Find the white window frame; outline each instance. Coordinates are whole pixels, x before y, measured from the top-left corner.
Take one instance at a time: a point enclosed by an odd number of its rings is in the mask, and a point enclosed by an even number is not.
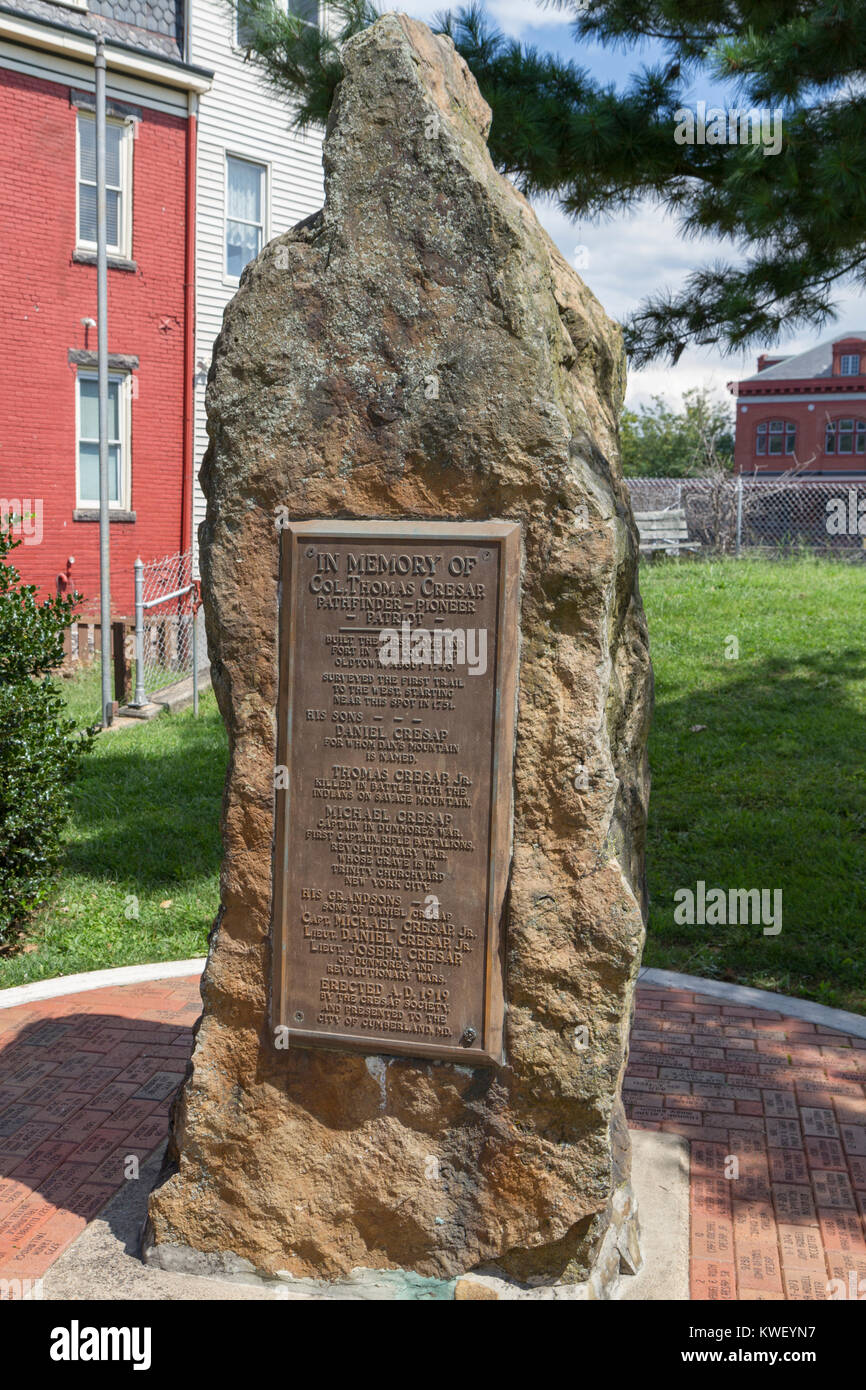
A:
[[[270,239],[269,229],[270,221],[271,163],[232,149],[226,149],[224,160],[224,190],[222,236],[222,277],[225,284],[237,287],[241,277],[230,274],[227,268],[228,254],[228,221],[243,221],[243,219],[229,218],[228,201],[229,175],[229,162],[233,159],[259,168],[263,174],[263,183],[261,211],[263,221],[259,224],[251,223],[247,225],[260,225],[262,235],[261,248],[265,246]]]
[[[861,359],[859,354],[842,354],[840,357],[840,375],[845,376],[856,376],[860,375],[860,371]],[[852,368],[851,364],[854,364]]]
[[[117,501],[109,501],[109,509],[116,512],[131,512],[131,376],[129,372],[111,370],[108,375],[109,382],[120,382],[118,405],[119,413],[120,475],[119,497]],[[75,396],[75,474],[76,510],[91,510],[99,507],[99,498],[84,498],[81,493],[80,460],[81,426],[81,405],[80,382],[84,380],[98,381],[98,375],[95,369],[79,368],[76,373]]]
[[[825,432],[825,455],[840,457],[863,456],[866,452],[866,420],[859,417],[839,417],[827,421]],[[843,435],[850,436],[850,448],[841,448],[841,440]]]
[[[758,422],[756,427],[755,444],[755,454],[762,457],[790,457],[795,455],[797,427],[795,422],[783,417],[776,417]],[[771,442],[779,442],[779,449],[770,449]]]
[[[120,244],[107,244],[107,253],[127,259],[132,258],[133,188],[133,148],[134,120],[108,116],[106,124],[121,127],[123,132],[120,149]],[[95,121],[95,113],[79,107],[76,113],[75,139],[76,143],[76,183],[75,187],[76,219],[76,250],[96,252],[97,241],[81,238],[80,227],[81,150],[80,131],[80,120]]]

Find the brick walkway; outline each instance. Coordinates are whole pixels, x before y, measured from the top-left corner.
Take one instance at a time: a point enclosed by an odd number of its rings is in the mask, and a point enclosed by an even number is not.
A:
[[[691,1148],[691,1286],[693,1299],[812,1299],[825,1297],[828,1278],[866,1280],[866,1041],[761,1010],[727,1007],[706,996],[641,987],[625,1091],[631,1126],[685,1135]],[[169,1103],[189,1055],[191,1026],[200,1011],[198,980],[192,976],[93,991],[0,1011],[0,1279],[38,1279],[125,1181],[130,1156],[142,1162],[165,1138]]]
[[[829,1279],[842,1279],[845,1298],[866,1278],[866,1041],[764,1010],[729,1007],[708,996],[667,989],[640,988],[624,1094],[631,1127],[677,1133],[690,1140],[691,1298],[700,1300],[825,1299]]]
[[[61,997],[0,1011],[0,1279],[38,1279],[116,1192],[130,1172],[125,1166],[133,1155],[141,1163],[165,1139],[170,1098],[182,1078],[190,1050],[190,1028],[201,1010],[197,978],[170,979]]]

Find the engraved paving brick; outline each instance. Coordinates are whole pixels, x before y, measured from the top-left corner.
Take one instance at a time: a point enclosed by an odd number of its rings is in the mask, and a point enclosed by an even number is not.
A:
[[[800,1114],[803,1133],[808,1136],[822,1136],[832,1138],[838,1138],[838,1131],[833,1110],[813,1107],[802,1107]]]
[[[843,1145],[848,1155],[866,1156],[866,1125],[858,1125],[842,1123],[841,1136]]]
[[[77,1237],[86,1225],[85,1219],[77,1214],[64,1211],[54,1214],[35,1229],[25,1241],[5,1256],[0,1245],[0,1267],[5,1277],[40,1278],[56,1259]]]
[[[114,1195],[117,1189],[116,1184],[98,1184],[90,1182],[85,1184],[76,1190],[73,1200],[76,1214],[83,1216],[88,1221],[92,1220]]]
[[[96,1108],[111,1113],[116,1112],[135,1092],[137,1088],[133,1082],[124,1083],[114,1080],[96,1094],[93,1099],[92,1103]]]
[[[765,1120],[768,1142],[769,1146],[786,1149],[803,1149],[803,1142],[798,1120],[782,1118],[769,1118]]]
[[[131,1162],[134,1158],[138,1170],[150,1153],[149,1149],[140,1147],[136,1148],[126,1145],[113,1150],[91,1173],[92,1182],[99,1184],[112,1184],[117,1188],[125,1181],[137,1175],[135,1166]]]
[[[862,1087],[857,1087],[855,1094],[843,1094],[837,1084],[834,1090],[833,1102],[839,1124],[849,1125],[866,1125],[866,1096],[864,1096]]]
[[[32,1187],[28,1182],[9,1177],[0,1178],[0,1221],[4,1221],[13,1212],[31,1195]]]
[[[17,1162],[11,1172],[11,1176],[21,1181],[36,1183],[68,1159],[75,1149],[76,1145],[70,1142],[63,1143],[49,1140],[36,1148],[28,1155]]]
[[[782,1293],[782,1286],[780,1266],[776,1245],[764,1243],[736,1245],[736,1229],[735,1231],[736,1257],[735,1265],[737,1281],[739,1288],[750,1288]]]
[[[151,1149],[167,1137],[167,1124],[163,1117],[158,1118],[146,1120],[127,1136],[125,1141],[132,1146],[144,1145]],[[115,1134],[113,1142],[117,1143],[117,1138]]]
[[[67,1163],[39,1182],[39,1193],[45,1200],[58,1207],[69,1207],[72,1202],[72,1210],[79,1211],[77,1204],[73,1199],[73,1194],[90,1179],[93,1171],[92,1166],[85,1164],[75,1164]]]
[[[731,1153],[741,1157],[745,1154],[755,1153],[760,1154],[766,1154],[767,1150],[765,1135],[760,1129],[748,1130],[737,1129],[735,1121],[730,1130],[728,1136]]]
[[[818,1207],[839,1208],[857,1210],[854,1195],[847,1174],[841,1172],[815,1169],[812,1174],[812,1183]]]
[[[27,1047],[49,1047],[66,1040],[73,1030],[73,1026],[69,1023],[53,1022],[46,1022],[27,1034]]]
[[[813,1272],[800,1269],[790,1269],[783,1267],[783,1275],[785,1296],[788,1301],[822,1301],[829,1298],[827,1274],[817,1271]]]
[[[771,1178],[774,1182],[791,1183],[809,1183],[809,1171],[804,1152],[788,1149],[784,1150],[770,1148],[768,1152]]]
[[[693,1262],[690,1275],[691,1291],[692,1299],[698,1301],[733,1301],[737,1298],[735,1269],[733,1262],[724,1262],[700,1259]]]
[[[799,1268],[822,1275],[826,1274],[822,1243],[818,1228],[808,1225],[793,1225],[781,1224],[778,1229],[778,1237],[783,1267]]]
[[[164,1064],[163,1059],[139,1055],[137,1059],[127,1064],[116,1076],[116,1080],[123,1083],[136,1083],[136,1088],[148,1081],[157,1071],[161,1070]]]
[[[94,1110],[88,1107],[83,1109],[64,1124],[56,1133],[56,1138],[61,1142],[72,1141],[80,1143],[91,1133],[103,1126],[109,1117],[107,1112]]]
[[[6,1137],[0,1140],[0,1155],[6,1157],[19,1155],[23,1156],[31,1152],[55,1133],[57,1125],[34,1122],[22,1126],[11,1136]]]
[[[866,1258],[866,1240],[860,1218],[855,1212],[827,1209],[821,1207],[818,1212],[819,1221],[822,1237],[825,1247],[858,1257]]]
[[[866,1189],[866,1157],[863,1157],[849,1153],[848,1156],[848,1169],[851,1180],[855,1188],[860,1189]]]
[[[739,1173],[732,1181],[732,1195],[735,1200],[751,1200],[770,1201],[770,1187],[769,1170],[765,1152],[755,1151],[738,1155]]]
[[[33,1061],[25,1063],[4,1078],[6,1084],[22,1087],[30,1087],[55,1070],[55,1064],[47,1061]]]
[[[26,1123],[30,1122],[38,1117],[39,1107],[29,1103],[19,1102],[6,1107],[5,1111],[0,1116],[0,1147],[2,1147],[2,1140],[11,1136]]]
[[[693,1218],[691,1222],[691,1253],[693,1259],[710,1259],[720,1261],[731,1261],[734,1256],[734,1243],[732,1222],[721,1219],[700,1215]]]
[[[841,1280],[845,1287],[842,1292],[848,1294],[852,1287],[858,1302],[862,1294],[866,1293],[866,1256],[855,1254],[849,1251],[829,1249],[825,1250],[829,1279],[834,1280]]]
[[[845,1156],[840,1142],[835,1139],[821,1138],[810,1134],[805,1140],[805,1146],[807,1158],[810,1168],[835,1169],[844,1171],[846,1167]]]
[[[780,1184],[774,1182],[772,1186],[773,1201],[779,1220],[792,1224],[817,1223],[817,1213],[811,1189],[807,1186]]]
[[[183,1079],[183,1072],[165,1071],[156,1071],[135,1093],[134,1099],[146,1099],[154,1101],[162,1101],[173,1095]]]
[[[772,1205],[768,1202],[758,1201],[739,1201],[735,1199],[733,1203],[733,1215],[734,1237],[737,1250],[759,1244],[776,1246],[776,1224]]]
[[[690,1204],[694,1216],[703,1215],[731,1219],[730,1184],[723,1179],[709,1179],[698,1176],[694,1177],[690,1185]]]
[[[102,1122],[101,1128],[128,1132],[134,1128],[153,1113],[154,1105],[153,1101],[131,1099],[127,1101],[116,1111]]]
[[[89,1163],[95,1165],[101,1163],[118,1145],[119,1137],[116,1131],[97,1130],[92,1133],[76,1148],[70,1161],[75,1162]]]
[[[715,1179],[724,1178],[726,1161],[729,1155],[728,1145],[703,1141],[699,1138],[691,1141],[690,1152],[691,1172],[693,1176],[699,1175],[703,1177]]]

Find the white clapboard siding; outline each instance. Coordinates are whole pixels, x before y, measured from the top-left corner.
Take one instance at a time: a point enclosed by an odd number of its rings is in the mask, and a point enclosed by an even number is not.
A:
[[[195,571],[198,575],[197,530],[206,509],[197,476],[206,446],[205,385],[214,341],[220,329],[224,309],[238,286],[224,274],[225,196],[226,154],[234,154],[268,166],[265,243],[319,208],[324,201],[320,134],[300,135],[291,130],[291,112],[287,100],[270,92],[254,66],[233,45],[233,15],[225,0],[192,0],[191,62],[214,72],[213,87],[200,98],[197,155],[196,313],[196,367],[193,518]]]

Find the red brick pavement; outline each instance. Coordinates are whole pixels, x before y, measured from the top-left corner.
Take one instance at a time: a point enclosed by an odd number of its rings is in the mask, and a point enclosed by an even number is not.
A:
[[[866,1041],[762,1010],[729,1007],[708,996],[640,987],[624,1093],[631,1127],[682,1134],[690,1141],[691,1295],[693,1299],[820,1299],[828,1296],[828,1280],[866,1281]],[[165,1138],[170,1100],[182,1077],[190,1048],[190,1029],[200,1010],[198,979],[192,976],[93,991],[0,1011],[0,1279],[38,1279],[93,1219],[129,1175]]]
[[[101,989],[0,1011],[0,1279],[39,1279],[135,1170],[132,1157],[140,1164],[165,1138],[170,1100],[183,1075],[190,1050],[190,1030],[201,1009],[197,977]]]
[[[731,1007],[709,996],[661,988],[641,987],[638,996],[624,1096],[631,1127],[679,1134],[689,1140],[691,1163],[690,1194],[691,1298],[702,1300],[813,1300],[866,1294],[866,1041],[765,1010]]]

